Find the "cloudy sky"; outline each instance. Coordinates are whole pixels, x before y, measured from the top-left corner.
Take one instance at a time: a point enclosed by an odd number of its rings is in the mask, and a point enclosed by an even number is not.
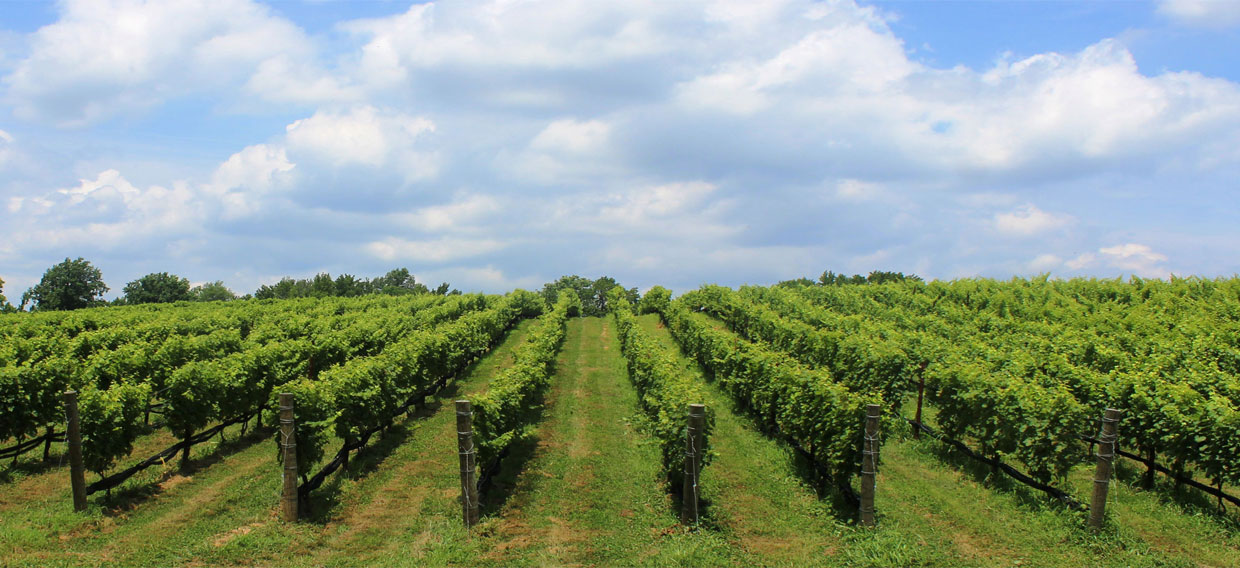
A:
[[[905,271],[935,278],[1029,275],[1233,275],[1240,264],[1240,1],[1092,2],[957,2],[659,1],[315,2],[68,0],[57,3],[6,1],[0,8],[0,275],[12,300],[64,257],[85,257],[101,269],[114,297],[128,280],[165,270],[199,282],[220,279],[243,294],[283,276],[308,277],[319,272],[373,276],[403,265],[424,281],[486,292],[538,286],[563,274],[612,275],[628,286],[764,283],[823,272]]]

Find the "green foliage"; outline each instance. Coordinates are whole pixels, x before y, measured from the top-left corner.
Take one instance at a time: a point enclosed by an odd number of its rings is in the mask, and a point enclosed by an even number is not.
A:
[[[526,437],[542,413],[541,399],[551,378],[553,362],[563,341],[569,311],[580,302],[576,295],[566,291],[562,293],[550,311],[540,317],[534,328],[527,334],[525,342],[514,350],[514,363],[493,380],[487,392],[474,398],[472,403],[475,438],[480,462],[485,464],[497,459],[501,452],[514,442]]]
[[[346,440],[357,439],[360,433],[385,423],[393,418],[396,410],[415,397],[431,394],[436,385],[454,376],[491,348],[517,320],[541,313],[545,307],[539,295],[519,290],[501,298],[470,296],[457,296],[444,302],[443,306],[453,306],[427,321],[437,323],[443,318],[459,317],[428,330],[416,329],[391,342],[376,356],[347,358],[347,349],[327,348],[331,342],[324,342],[320,360],[331,361],[338,357],[339,361],[299,388],[311,388],[308,383],[313,383],[315,402],[311,423],[304,426],[298,424],[298,452],[304,447],[309,455],[321,457],[330,432]],[[482,306],[486,309],[461,314],[465,310]],[[348,340],[338,339],[338,346],[347,347]]]
[[[673,354],[664,348],[637,325],[633,310],[626,297],[625,290],[616,286],[609,301],[616,322],[623,353],[628,364],[629,376],[639,394],[641,407],[650,418],[654,437],[659,441],[662,457],[662,470],[672,488],[678,491],[682,487],[687,429],[686,423],[689,405],[705,403],[706,397],[703,388],[677,364]],[[710,434],[714,429],[715,409],[708,406],[702,435],[703,447],[698,450],[710,458]]]
[[[79,412],[82,441],[83,462],[86,468],[102,476],[116,461],[118,457],[126,455],[132,451],[133,442],[143,429],[142,416],[147,407],[150,397],[150,386],[145,384],[118,384],[106,389],[88,387],[79,393]]]
[[[433,290],[417,281],[407,268],[398,268],[390,271],[383,276],[372,279],[359,278],[348,274],[343,274],[333,279],[328,273],[320,273],[309,279],[294,279],[286,276],[274,285],[262,285],[254,294],[255,299],[273,299],[343,297],[355,297],[370,294],[405,295],[411,294],[459,295],[460,291],[452,290],[448,283],[442,283]]]
[[[102,294],[110,289],[103,282],[101,271],[80,257],[74,260],[66,258],[63,262],[48,269],[38,284],[25,293],[22,302],[23,307],[30,301],[34,310],[72,310],[103,305]]]
[[[739,335],[752,341],[766,343],[792,356],[805,365],[830,372],[834,378],[855,392],[875,392],[891,405],[898,406],[906,396],[914,366],[897,342],[888,338],[892,331],[875,329],[873,324],[866,324],[868,334],[862,335],[839,330],[823,329],[799,320],[784,317],[773,309],[759,302],[757,298],[784,295],[784,290],[747,287],[740,292],[718,286],[705,286],[684,295],[680,300],[690,309],[708,313],[720,319]]]
[[[190,299],[194,301],[206,302],[215,301],[227,301],[237,299],[236,294],[226,287],[222,281],[214,281],[193,287],[190,291]]]
[[[569,291],[577,295],[581,303],[581,315],[587,317],[600,317],[608,314],[608,294],[618,285],[614,278],[604,276],[592,281],[581,276],[563,276],[556,281],[545,284],[540,292],[548,303],[554,303],[562,291]],[[623,290],[623,295],[630,304],[637,303],[639,295],[636,288]]]
[[[649,290],[641,298],[638,308],[638,313],[642,314],[661,313],[667,306],[671,300],[671,291],[661,286],[655,286]]]
[[[859,471],[865,408],[866,404],[883,404],[878,394],[852,392],[825,371],[807,369],[787,355],[760,344],[747,341],[729,331],[715,328],[704,315],[691,312],[687,305],[678,300],[668,304],[661,314],[666,324],[685,352],[696,359],[735,400],[769,428],[783,433],[814,457],[838,483],[844,483]]]
[[[149,274],[127,284],[123,290],[124,304],[166,303],[191,300],[192,297],[188,280],[165,272]]]

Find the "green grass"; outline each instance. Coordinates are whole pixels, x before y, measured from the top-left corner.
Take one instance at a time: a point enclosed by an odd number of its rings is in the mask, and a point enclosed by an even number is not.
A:
[[[712,460],[703,473],[704,521],[696,530],[679,526],[677,506],[658,474],[658,448],[650,439],[609,318],[571,319],[540,424],[511,454],[485,498],[482,522],[472,532],[462,528],[452,399],[483,391],[492,377],[511,363],[512,348],[524,339],[528,321],[424,409],[397,424],[315,493],[309,519],[293,524],[278,520],[279,472],[269,429],[241,438],[234,426],[222,444],[216,441],[194,448],[195,469],[182,476],[174,462],[131,480],[109,497],[94,496],[86,514],[72,512],[66,469],[57,463],[45,466],[26,459],[15,468],[0,464],[0,566],[292,565],[297,566],[532,566],[591,565],[703,566],[1240,566],[1240,539],[1235,512],[1220,514],[1211,500],[1163,482],[1150,492],[1135,488],[1140,471],[1121,461],[1108,505],[1109,525],[1098,536],[1084,529],[1084,519],[1040,493],[991,474],[932,440],[909,439],[906,428],[886,424],[877,490],[878,529],[856,527],[855,512],[830,495],[818,497],[798,456],[783,443],[760,433],[677,347],[655,316],[643,316],[639,325],[677,354],[683,369],[707,384],[707,403],[716,410]],[[175,441],[164,431],[141,438],[132,462]],[[1092,468],[1083,463],[1070,474],[1071,491],[1084,500],[1091,484]]]

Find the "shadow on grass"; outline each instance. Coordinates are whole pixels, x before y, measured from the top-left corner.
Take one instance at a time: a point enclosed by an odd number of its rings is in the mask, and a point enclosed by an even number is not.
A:
[[[333,474],[322,486],[311,493],[308,502],[303,504],[301,520],[308,523],[325,524],[332,520],[334,512],[341,502],[341,494],[345,482],[365,479],[374,472],[401,446],[407,441],[414,431],[409,424],[435,415],[446,404],[450,404],[460,391],[456,381],[452,381],[437,393],[429,397],[424,405],[414,408],[402,419],[398,419],[384,431],[374,434],[370,443],[350,456],[347,467],[343,467]]]
[[[823,476],[807,451],[794,445],[788,438],[766,424],[748,408],[726,393],[718,383],[713,373],[701,368],[697,362],[685,356],[687,370],[698,374],[719,391],[727,403],[730,411],[746,427],[789,450],[789,464],[797,477],[808,487],[815,491],[818,498],[826,503],[832,515],[841,520],[850,521],[856,520],[859,515],[859,508],[833,480]],[[710,508],[701,507],[705,514],[709,515]],[[681,506],[678,499],[677,507]]]
[[[1240,530],[1240,520],[1234,513],[1235,509],[1220,508],[1217,498],[1192,487],[1176,483],[1173,479],[1161,474],[1155,475],[1155,486],[1147,491],[1142,489],[1145,467],[1130,460],[1117,459],[1114,470],[1115,480],[1124,483],[1134,490],[1155,494],[1161,504],[1173,504],[1181,508],[1186,514],[1197,515],[1208,519],[1229,530]]]
[[[1072,511],[1064,503],[1011,477],[997,468],[968,456],[953,447],[928,437],[923,437],[922,441],[913,443],[942,463],[962,473],[983,486],[1013,496],[1019,507],[1032,511],[1061,510],[1067,512]],[[1008,464],[1020,470],[1019,464]]]
[[[488,478],[481,494],[481,516],[496,515],[516,493],[533,494],[532,484],[538,481],[528,476],[521,476],[529,462],[538,454],[540,439],[537,435],[532,434],[517,440],[509,446],[496,471]]]
[[[190,476],[222,461],[228,457],[247,449],[254,445],[271,439],[275,432],[274,428],[267,426],[259,428],[250,428],[245,435],[218,442],[208,454],[190,460],[186,468],[174,467],[165,470],[155,481],[135,483],[128,479],[119,489],[106,492],[98,500],[103,509],[103,513],[108,516],[116,516],[128,512],[163,492],[163,483],[175,476]],[[180,457],[166,462],[172,464],[179,464]]]
[[[42,459],[42,448],[38,449],[18,458],[17,462],[13,463],[11,459],[3,461],[3,469],[0,469],[0,483],[9,483],[17,479],[30,476],[43,474],[51,470],[68,466],[68,460],[63,443],[54,443],[46,461]]]

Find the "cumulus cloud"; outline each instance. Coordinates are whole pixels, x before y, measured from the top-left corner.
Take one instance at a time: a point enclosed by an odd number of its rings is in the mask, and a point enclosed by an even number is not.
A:
[[[206,90],[224,91],[247,79],[263,66],[286,58],[311,59],[314,48],[303,32],[291,23],[272,14],[268,7],[246,0],[151,2],[140,0],[70,0],[60,4],[60,20],[33,33],[29,53],[4,80],[18,117],[79,126],[123,112],[149,107],[175,96]]]
[[[995,214],[994,219],[994,228],[1002,234],[1025,237],[1064,227],[1073,221],[1070,216],[1048,213],[1031,204],[1027,204],[1013,212]]]
[[[200,224],[202,212],[195,204],[192,190],[180,182],[171,187],[153,186],[144,189],[136,187],[116,170],[105,170],[92,179],[82,179],[77,186],[58,189],[44,195],[11,198],[7,204],[13,229],[9,236],[14,247],[25,251],[40,250],[72,249],[84,247],[119,248],[127,250],[134,244],[140,245],[153,236],[172,237],[193,233]]]
[[[243,0],[208,3],[116,1],[102,4],[73,1],[62,4],[60,20],[35,33],[5,80],[5,101],[20,124],[0,130],[1,212],[0,253],[12,260],[38,231],[64,236],[55,252],[125,241],[150,250],[166,246],[168,269],[192,257],[254,282],[340,267],[355,274],[409,262],[418,274],[453,276],[483,286],[544,281],[568,273],[604,273],[688,287],[707,280],[764,282],[833,270],[910,270],[929,277],[1052,271],[1155,274],[1191,254],[1192,221],[1165,235],[1128,237],[1133,227],[1150,227],[1149,209],[1168,201],[1168,186],[1207,202],[1228,202],[1240,146],[1240,86],[1192,72],[1145,72],[1122,43],[1102,38],[1081,51],[1000,57],[988,68],[940,68],[915,60],[879,10],[845,1],[521,2],[419,3],[396,15],[342,23],[330,40],[305,33],[271,9]],[[88,128],[118,114],[139,116],[177,98],[211,101],[212,114],[244,107],[256,124],[212,148],[193,165],[167,163],[168,176],[122,164],[124,151],[103,150],[113,132]],[[85,126],[87,149],[34,175],[9,173],[29,161],[27,127],[46,123]],[[1222,228],[1231,218],[1222,206],[1212,213]]]
[[[1159,12],[1185,25],[1210,28],[1224,28],[1240,25],[1240,3],[1227,0],[1163,0],[1159,6]]]
[[[1158,265],[1169,260],[1167,256],[1156,252],[1147,245],[1135,243],[1127,243],[1108,247],[1099,248],[1099,252],[1109,265],[1141,276],[1158,277],[1166,277],[1170,271]]]

